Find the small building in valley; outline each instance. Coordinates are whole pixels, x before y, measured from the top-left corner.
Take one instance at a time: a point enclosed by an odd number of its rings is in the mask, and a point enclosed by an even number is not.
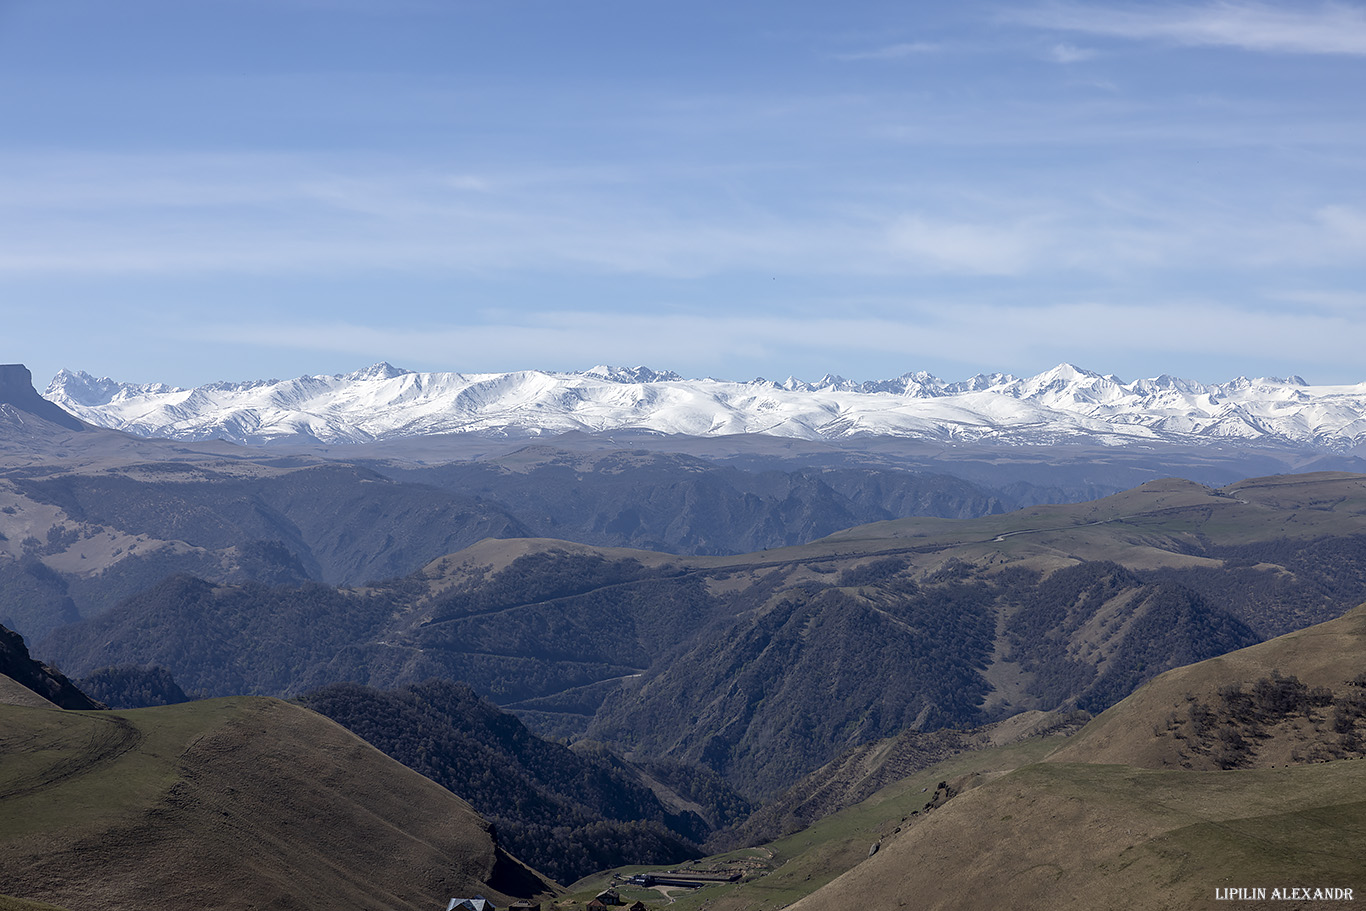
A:
[[[491,902],[481,896],[477,896],[473,898],[451,898],[445,911],[497,911],[496,906]]]

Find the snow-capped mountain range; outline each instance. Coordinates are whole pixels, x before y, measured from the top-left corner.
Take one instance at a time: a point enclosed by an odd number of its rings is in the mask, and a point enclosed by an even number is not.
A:
[[[420,373],[381,363],[350,374],[208,385],[188,390],[159,384],[134,385],[63,370],[50,382],[45,397],[92,424],[147,436],[189,440],[222,439],[249,444],[316,439],[328,443],[362,442],[437,434],[470,433],[503,437],[533,437],[575,431],[594,433],[632,431],[699,436],[759,434],[814,440],[876,435],[948,442],[992,442],[1021,445],[1085,442],[1105,444],[1257,442],[1344,453],[1366,442],[1366,385],[1310,386],[1298,377],[1246,379],[1211,385],[1165,376],[1128,382],[1064,364],[1031,378],[992,373],[950,384],[924,372],[860,384],[832,375],[813,383],[797,381],[689,379],[644,368],[597,367],[581,372],[524,371],[492,374]]]

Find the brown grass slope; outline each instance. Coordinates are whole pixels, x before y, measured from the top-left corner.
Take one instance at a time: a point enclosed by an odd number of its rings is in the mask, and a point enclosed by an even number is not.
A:
[[[8,676],[0,673],[0,704],[57,709],[56,705]]]
[[[457,895],[482,894],[498,902],[552,888],[497,848],[488,826],[466,803],[315,713],[274,699],[236,698],[121,712],[64,712],[0,705],[0,884],[15,898],[53,903],[75,911],[89,909],[282,908],[426,909]]]
[[[805,911],[850,907],[1152,909],[1225,907],[1215,889],[1267,888],[1268,901],[1240,901],[1238,907],[1297,907],[1293,902],[1269,900],[1274,888],[1347,888],[1366,896],[1366,760],[1313,761],[1342,753],[1344,737],[1359,736],[1365,721],[1340,706],[1355,703],[1366,652],[1365,605],[1336,620],[1163,675],[1098,717],[1051,757],[961,794],[885,841],[878,853],[793,906]],[[1171,712],[1194,705],[1225,706],[1230,718],[1204,716],[1209,729],[1243,724],[1238,712],[1257,712],[1258,685],[1271,694],[1318,692],[1315,699],[1285,701],[1289,714],[1262,713],[1259,734],[1246,731],[1248,768],[1212,772],[1219,738],[1203,753],[1193,730],[1170,725]],[[1329,712],[1351,723],[1322,724]]]
[[[1235,759],[1237,767],[1270,767],[1317,759],[1354,758],[1363,755],[1361,736],[1366,725],[1366,604],[1340,617],[1223,656],[1165,672],[1100,716],[1051,758],[1061,762],[1117,763],[1148,768],[1220,769],[1219,759]],[[1295,678],[1307,691],[1303,700],[1290,699],[1280,708],[1257,705],[1258,688],[1278,679]],[[1235,752],[1225,748],[1235,741],[1228,732],[1235,731],[1242,744]],[[1237,695],[1252,697],[1252,706],[1240,707]]]
[[[793,906],[801,911],[854,907],[874,909],[1175,909],[1228,907],[1215,898],[1219,888],[1350,887],[1359,898],[1366,884],[1366,762],[1342,761],[1287,769],[1220,772],[1158,771],[1106,765],[1038,763],[958,796],[901,835],[886,840],[877,854]],[[1238,902],[1238,907],[1296,907],[1292,902]]]

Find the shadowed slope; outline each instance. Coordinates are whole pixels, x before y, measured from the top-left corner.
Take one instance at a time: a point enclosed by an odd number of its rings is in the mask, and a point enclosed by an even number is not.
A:
[[[476,696],[466,685],[434,680],[388,692],[342,683],[301,696],[300,703],[338,722],[382,751],[461,796],[496,825],[503,845],[561,882],[571,882],[596,871],[625,864],[677,863],[700,855],[696,846],[711,829],[697,813],[672,811],[646,786],[635,769],[603,751],[576,749],[534,736],[519,720]]]
[[[32,659],[22,636],[0,625],[0,674],[28,689],[34,694],[62,708],[86,710],[104,708],[102,704],[91,699],[78,689],[67,677],[48,665]]]
[[[756,812],[734,830],[721,833],[707,844],[714,849],[758,844],[791,835],[925,769],[936,767],[953,757],[1046,737],[1056,740],[1079,729],[1090,718],[1085,712],[1051,713],[1029,711],[1000,722],[968,730],[904,731],[895,737],[855,747],[810,774]]]

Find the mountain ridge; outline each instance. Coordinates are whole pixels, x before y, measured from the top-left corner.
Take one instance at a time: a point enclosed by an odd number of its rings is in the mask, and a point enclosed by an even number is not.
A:
[[[1366,443],[1366,385],[1311,385],[1299,377],[1236,378],[1225,383],[1207,384],[1166,375],[1129,382],[1066,364],[1025,379],[997,372],[950,383],[924,372],[859,383],[828,374],[817,381],[685,379],[670,371],[602,366],[579,372],[527,370],[499,373],[414,372],[382,362],[350,373],[240,382],[216,382],[189,389],[157,384],[129,384],[62,369],[47,387],[44,397],[88,423],[141,435],[191,441],[218,438],[249,444],[289,442],[360,443],[445,434],[468,434],[498,438],[534,438],[552,434],[632,432],[710,437],[753,434],[808,440],[843,440],[879,436],[954,443],[985,441],[1009,446],[1088,442],[1117,447],[1166,443],[1267,443],[1310,451],[1349,452]]]
[[[184,575],[163,581],[102,614],[56,629],[40,646],[73,674],[128,663],[163,665],[192,692],[291,694],[346,679],[386,689],[435,677],[462,680],[543,736],[590,739],[634,755],[706,766],[753,799],[777,792],[849,746],[912,728],[926,730],[999,720],[1023,709],[1105,708],[1160,671],[1338,615],[1366,598],[1366,475],[1326,475],[1254,479],[1219,490],[1173,479],[1086,504],[1034,508],[973,520],[921,519],[874,523],[803,545],[740,555],[695,557],[596,547],[546,539],[486,540],[435,560],[416,574],[349,591],[317,585],[220,585]]]

